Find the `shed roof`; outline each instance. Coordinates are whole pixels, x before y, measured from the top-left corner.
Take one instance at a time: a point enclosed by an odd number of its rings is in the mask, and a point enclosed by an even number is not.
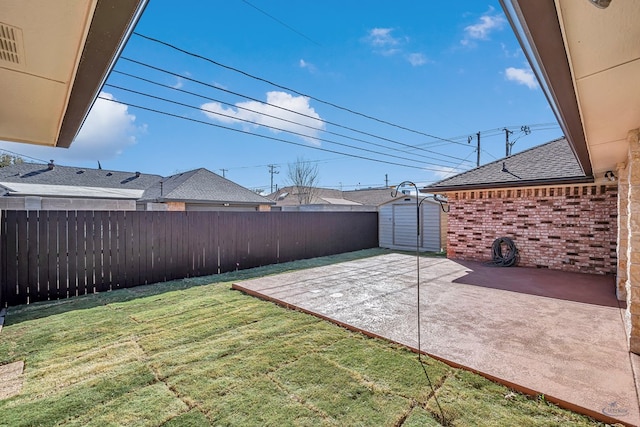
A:
[[[471,189],[519,187],[589,182],[593,182],[593,177],[585,175],[573,151],[565,138],[560,138],[513,155],[445,179],[423,188],[420,192],[429,192],[438,193]]]

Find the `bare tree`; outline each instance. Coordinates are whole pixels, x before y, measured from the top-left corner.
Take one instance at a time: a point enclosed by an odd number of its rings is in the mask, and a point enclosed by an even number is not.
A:
[[[295,187],[299,204],[311,204],[318,191],[317,185],[318,183],[318,165],[302,158],[297,158],[296,162],[288,164],[288,179],[291,185]]]
[[[24,163],[24,158],[23,160],[20,156],[8,154],[1,154],[0,157],[0,168],[3,167],[18,164],[20,164]]]

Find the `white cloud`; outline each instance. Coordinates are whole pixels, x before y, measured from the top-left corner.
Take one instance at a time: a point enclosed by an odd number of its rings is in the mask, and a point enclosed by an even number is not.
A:
[[[299,64],[300,68],[306,69],[310,71],[308,72],[314,73],[318,70],[317,69],[315,65],[304,60],[305,59],[300,59]]]
[[[176,89],[180,89],[182,88],[184,84],[184,80],[180,77],[176,77],[176,81],[177,80],[175,84],[171,86],[172,88]]]
[[[319,115],[309,104],[309,98],[301,96],[293,96],[287,93],[278,91],[267,92],[266,104],[255,101],[248,101],[235,104],[237,108],[227,108],[216,102],[201,104],[202,112],[211,119],[227,124],[234,124],[241,123],[245,126],[257,128],[261,126],[278,128],[282,130],[268,128],[270,131],[277,134],[283,131],[297,132],[308,136],[300,138],[314,145],[321,145],[317,138],[325,126]],[[310,129],[304,126],[310,126],[321,130]]]
[[[400,44],[400,39],[396,38],[392,36],[393,29],[389,28],[374,28],[370,30],[367,38],[368,42],[375,48],[388,49],[389,47],[396,46]]]
[[[369,30],[367,36],[363,39],[373,50],[377,54],[385,56],[392,56],[402,54],[403,58],[407,60],[412,66],[418,66],[423,65],[429,62],[426,56],[422,53],[417,52],[408,54],[406,46],[410,43],[410,37],[397,37],[392,34],[395,30],[391,28],[374,28]]]
[[[119,155],[128,147],[136,143],[136,136],[146,131],[146,125],[135,125],[136,117],[128,111],[128,106],[115,102],[113,95],[102,91],[99,96],[109,100],[97,99],[92,108],[84,124],[76,138],[68,149],[4,142],[0,142],[0,149],[4,148],[23,155],[44,160],[54,159],[59,164],[72,164],[79,161],[101,161],[111,159]]]
[[[401,52],[400,46],[403,41],[403,39],[392,36],[393,28],[374,28],[370,30],[364,40],[373,48],[374,52],[386,56],[391,56]]]
[[[500,43],[501,47],[504,54],[506,58],[518,58],[520,55],[521,50],[520,49],[516,49],[512,51],[510,51],[504,43]]]
[[[492,32],[502,29],[506,23],[506,19],[502,13],[494,13],[494,8],[490,8],[489,11],[480,17],[478,22],[472,25],[470,25],[464,28],[465,36],[461,41],[461,44],[467,46],[471,46],[475,40],[487,40]]]
[[[437,179],[441,180],[450,177],[459,173],[460,172],[456,169],[452,167],[440,166],[436,166],[429,170],[436,176]]]
[[[425,55],[421,53],[411,53],[407,55],[407,59],[411,64],[413,66],[418,66],[426,64],[428,61]]]
[[[505,76],[507,80],[515,82],[519,84],[526,85],[530,89],[535,89],[539,86],[533,73],[530,69],[509,67],[505,71]]]

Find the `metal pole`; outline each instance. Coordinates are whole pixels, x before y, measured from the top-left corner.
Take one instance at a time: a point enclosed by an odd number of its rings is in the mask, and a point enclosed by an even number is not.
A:
[[[478,132],[477,135],[477,167],[481,166],[480,165],[480,132]]]

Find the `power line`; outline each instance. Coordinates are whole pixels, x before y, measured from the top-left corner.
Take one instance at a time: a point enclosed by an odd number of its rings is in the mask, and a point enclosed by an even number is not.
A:
[[[339,142],[313,136],[302,133],[273,126],[262,124],[262,126],[270,129],[295,135],[302,137],[324,142],[349,148],[364,151],[370,153],[423,164],[430,164],[436,166],[444,166],[440,164],[431,162],[426,162],[414,159],[381,152],[351,145]],[[248,123],[255,124],[253,121],[232,116],[232,115],[225,114],[184,103],[153,95],[138,91],[107,83],[106,86],[143,96],[155,99],[193,109],[206,112],[220,116],[230,118],[234,120]]]
[[[269,103],[243,94],[226,89],[192,78],[180,75],[180,74],[127,57],[121,57],[120,59],[126,61],[163,73],[189,81],[220,91],[240,97],[298,115],[314,120],[364,135],[375,138],[412,149],[417,149],[444,157],[454,158],[456,161],[461,159],[460,158],[441,153],[436,152],[414,145],[412,145],[363,131],[333,122],[309,115],[274,104]],[[151,80],[120,71],[114,69],[114,72],[175,90],[187,93],[227,105],[232,105],[237,108],[246,110],[285,121],[289,120],[267,114],[235,105],[198,94],[155,82]],[[377,144],[318,128],[316,128],[293,121],[290,122],[303,126],[321,130],[325,132],[374,145],[378,145]],[[457,144],[465,146],[464,144],[458,143]],[[389,149],[389,147],[383,147]]]
[[[282,21],[263,10],[259,8],[245,0],[240,0],[242,1],[246,4],[253,8],[257,10],[261,13],[267,16],[290,30],[301,36],[320,47],[321,47],[321,45],[310,38]]]
[[[308,98],[332,107],[384,124],[413,133],[448,142],[455,142],[437,136],[403,126],[359,112],[313,96],[279,84],[231,66],[225,65],[212,59],[199,54],[194,53],[178,47],[172,44],[134,31],[133,34],[152,42],[157,43],[182,53],[210,63],[253,79]]]
[[[214,98],[209,97],[201,94],[154,81],[153,80],[117,70],[113,70],[114,73],[122,75],[149,83],[157,86],[187,94],[242,110],[294,124],[303,127],[342,137],[367,144],[387,149],[391,147],[380,144],[317,127],[312,126],[259,111],[237,105]],[[286,108],[255,99],[235,92],[231,92],[232,94],[246,98],[262,104],[278,108],[326,123],[370,136],[412,149],[416,148],[415,146],[364,132],[311,116]],[[439,156],[451,158],[457,161],[461,160],[461,158],[437,152],[427,149],[420,150]],[[145,64],[144,65],[169,74],[175,74],[169,71],[160,69],[156,67]],[[195,79],[185,78],[186,79],[207,86],[211,86],[208,84]],[[439,159],[433,159],[436,160],[455,164],[456,162]],[[412,154],[424,158],[429,159],[430,157],[419,154]],[[211,85],[214,89],[230,92],[228,91]],[[131,61],[129,58],[122,58],[126,60]],[[142,65],[143,63],[136,62]]]
[[[338,151],[300,143],[270,136],[258,134],[246,131],[199,120],[151,108],[112,99],[105,97],[99,96],[98,99],[120,104],[135,108],[180,119],[202,124],[244,134],[298,146],[305,148],[342,155],[349,157],[386,164],[422,170],[440,171],[441,170],[427,167],[414,166],[400,163],[387,161]]]
[[[518,125],[519,126],[509,126],[481,131],[483,137],[487,138],[501,135],[505,128],[511,130],[520,130],[522,126]],[[558,124],[550,123],[543,123],[541,124],[536,124],[528,125],[528,127],[538,131],[552,130],[561,128]],[[419,147],[421,148],[427,145],[432,148],[439,146],[444,145],[442,142],[436,141],[429,141],[424,143],[418,144],[414,147]],[[460,135],[458,136],[448,138],[451,140],[461,139],[460,140],[466,139],[469,134]],[[456,142],[456,144],[461,145],[467,146],[468,145],[460,142]]]

